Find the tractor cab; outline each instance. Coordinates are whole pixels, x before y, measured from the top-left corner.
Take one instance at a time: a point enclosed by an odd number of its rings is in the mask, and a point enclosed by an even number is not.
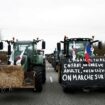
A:
[[[71,57],[76,55],[77,58],[83,58],[86,52],[87,54],[88,52],[89,56],[95,56],[94,49],[93,47],[94,43],[98,42],[97,46],[98,44],[98,49],[101,49],[102,48],[102,44],[101,41],[97,40],[95,40],[92,38],[72,38],[68,39],[67,37],[64,37],[64,41],[59,41],[62,43],[63,43],[64,56],[71,58],[73,58]],[[61,49],[61,44],[59,43],[57,43],[57,49],[60,53]]]
[[[92,39],[88,38],[72,38],[70,39],[69,39],[65,42],[67,42],[67,49],[66,47],[67,56],[71,57],[75,55],[76,55],[76,58],[83,58],[86,52],[87,52],[91,55],[89,56],[94,56],[94,51],[92,43]]]

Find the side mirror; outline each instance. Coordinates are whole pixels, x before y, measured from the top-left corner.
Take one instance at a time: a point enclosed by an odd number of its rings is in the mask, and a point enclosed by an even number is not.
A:
[[[3,42],[0,42],[0,50],[4,49],[3,48]]]
[[[100,40],[98,43],[98,49],[102,49],[102,42]]]
[[[57,50],[60,51],[61,51],[61,44],[59,43],[57,43]]]
[[[46,48],[46,44],[45,41],[42,41],[42,49],[45,49]]]

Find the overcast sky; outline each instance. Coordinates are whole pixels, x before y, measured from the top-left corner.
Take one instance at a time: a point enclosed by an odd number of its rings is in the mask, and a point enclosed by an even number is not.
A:
[[[99,39],[103,41],[105,40],[104,36],[105,34],[105,0],[0,0],[0,28],[2,36],[2,39],[9,39],[13,37],[13,36],[17,38],[22,40],[25,39],[31,39],[39,37],[40,39],[44,39],[46,42],[47,48],[46,53],[49,53],[54,50],[55,46],[58,41],[63,40],[64,35],[66,35],[69,37],[91,37],[93,34],[95,37],[95,39]]]

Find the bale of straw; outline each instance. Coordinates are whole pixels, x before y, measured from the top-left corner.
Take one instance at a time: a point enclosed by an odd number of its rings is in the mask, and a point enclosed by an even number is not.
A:
[[[7,54],[4,52],[5,53],[1,52],[3,53],[0,52],[0,58],[1,62],[6,62],[8,58]]]
[[[0,66],[0,88],[18,88],[22,86],[24,81],[24,71],[21,66],[12,66],[6,65],[4,66]]]

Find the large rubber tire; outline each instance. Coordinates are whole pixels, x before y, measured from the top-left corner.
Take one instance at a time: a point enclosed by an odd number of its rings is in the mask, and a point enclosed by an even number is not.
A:
[[[42,75],[43,73],[42,80],[43,85],[46,81],[46,68],[44,64],[43,68],[43,72]]]
[[[60,68],[60,65],[58,64],[56,64],[55,69],[55,70],[57,73]]]
[[[36,65],[35,70],[41,72],[42,74],[42,83],[44,84],[46,80],[46,72],[45,65],[40,65],[42,66],[37,66]]]
[[[42,86],[42,72],[38,71],[40,70],[35,70],[35,83],[34,90],[36,90],[36,92],[41,92],[43,87]]]
[[[68,88],[67,87],[63,87],[63,91],[66,93],[68,93]]]
[[[65,86],[64,88],[63,86],[63,90],[65,93],[69,93],[74,94],[76,90],[74,89],[76,88],[70,87],[69,88]]]
[[[59,66],[58,75],[58,82],[61,83],[62,81],[61,74],[61,70]]]

